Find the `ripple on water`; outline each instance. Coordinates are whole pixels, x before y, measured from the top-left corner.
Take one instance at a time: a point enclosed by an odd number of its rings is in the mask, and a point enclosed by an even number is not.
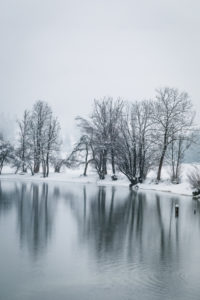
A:
[[[133,263],[125,266],[123,261],[110,260],[104,267],[104,271],[110,276],[110,280],[107,281],[107,286],[114,287],[115,285],[119,285],[125,288],[130,292],[134,291],[135,294],[141,295],[141,290],[145,300],[145,294],[148,295],[148,294],[157,299],[167,298],[175,290],[179,294],[179,287],[185,286],[186,290],[190,295],[194,294],[192,287],[188,288],[187,283],[187,276],[184,270],[175,270],[171,267],[166,264],[162,265],[153,266],[143,263],[145,262],[137,263]]]

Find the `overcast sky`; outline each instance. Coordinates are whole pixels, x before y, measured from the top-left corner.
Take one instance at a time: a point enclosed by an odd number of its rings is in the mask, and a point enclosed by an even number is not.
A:
[[[0,116],[4,115],[6,119],[20,117],[25,108],[31,108],[34,101],[39,99],[48,101],[59,118],[64,131],[69,135],[73,133],[74,118],[77,114],[85,116],[89,113],[93,99],[109,95],[115,97],[120,96],[131,101],[147,98],[153,98],[155,88],[167,85],[187,91],[196,107],[200,110],[200,85],[199,81],[200,63],[200,0],[145,0],[48,0],[0,0],[0,33],[1,37],[0,58],[0,103]]]

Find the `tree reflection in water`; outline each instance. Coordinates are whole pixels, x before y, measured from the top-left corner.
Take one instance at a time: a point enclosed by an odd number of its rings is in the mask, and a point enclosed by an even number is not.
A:
[[[0,263],[3,271],[0,282],[4,289],[4,299],[16,299],[18,289],[18,299],[27,299],[31,291],[36,299],[80,299],[127,299],[155,299],[199,299],[199,289],[200,207],[199,201],[195,201],[190,198],[155,192],[131,191],[124,187],[99,187],[92,185],[49,183],[34,183],[19,181],[0,180],[0,230],[1,250]],[[179,217],[175,218],[175,206],[178,202],[180,209]],[[48,289],[48,294],[44,297]]]
[[[42,252],[45,248],[51,235],[52,225],[52,216],[53,212],[52,207],[52,202],[48,200],[48,184],[44,183],[43,182],[42,187],[36,184],[32,184],[29,191],[26,191],[26,185],[22,184],[21,191],[21,197],[19,197],[18,212],[18,226],[20,237],[21,246],[28,245],[29,249],[33,256],[37,256],[37,254]]]
[[[42,254],[42,253],[46,248],[50,239],[52,231],[53,219],[54,212],[55,206],[55,202],[49,201],[49,197],[48,192],[49,187],[47,183],[38,184],[33,183],[29,184],[25,183],[15,183],[12,187],[8,193],[7,189],[3,190],[0,186],[0,212],[7,209],[12,207],[16,207],[17,215],[17,229],[19,233],[20,244],[21,248],[28,247],[28,249],[33,258],[37,258],[37,256]]]
[[[95,187],[79,185],[75,186],[54,184],[40,183],[10,182],[0,181],[0,216],[11,211],[17,212],[17,231],[18,231],[21,249],[27,249],[34,259],[36,258],[46,250],[52,237],[52,229],[59,216],[56,212],[57,203],[63,203],[70,214],[74,217],[77,222],[79,247],[87,247],[87,251],[100,263],[104,264],[119,260],[129,263],[140,262],[151,262],[174,263],[178,264],[180,257],[180,251],[183,251],[179,244],[190,240],[191,232],[191,227],[199,232],[200,228],[200,205],[199,201],[187,201],[186,204],[177,197],[152,192],[130,191],[125,188],[105,187]],[[175,218],[174,212],[176,203],[180,204],[180,214],[179,218]],[[188,226],[188,219],[190,226]]]
[[[108,263],[118,259],[126,258],[127,263],[138,261],[142,262],[147,261],[155,263],[155,260],[163,266],[166,264],[178,264],[179,259],[180,241],[179,233],[180,229],[180,222],[184,228],[188,224],[182,221],[187,217],[180,214],[179,218],[175,218],[175,204],[179,202],[179,198],[152,192],[142,192],[130,191],[127,196],[120,199],[115,187],[112,187],[110,194],[109,188],[99,187],[96,195],[91,195],[87,196],[87,187],[83,186],[83,205],[79,202],[73,210],[75,216],[78,223],[80,242],[90,248],[90,253],[93,253],[100,263]],[[192,223],[196,222],[192,215],[193,213],[192,200],[186,212]],[[200,212],[200,204],[195,204],[198,216]]]

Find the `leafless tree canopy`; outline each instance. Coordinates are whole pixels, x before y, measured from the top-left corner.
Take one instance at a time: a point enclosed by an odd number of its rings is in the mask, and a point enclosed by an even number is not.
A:
[[[81,152],[84,148],[85,153],[85,157],[84,162],[85,165],[84,170],[84,175],[86,175],[87,167],[89,163],[93,164],[98,174],[100,179],[104,179],[107,172],[107,168],[108,162],[111,162],[112,170],[113,174],[115,174],[116,168],[116,163],[115,161],[116,153],[115,153],[119,130],[119,123],[120,119],[123,109],[124,102],[118,98],[115,102],[112,98],[104,98],[100,100],[94,100],[94,105],[93,110],[88,120],[77,116],[78,125],[81,129],[83,135],[79,142],[75,147],[71,155],[72,161],[74,160],[74,153]]]
[[[9,143],[11,142],[6,141],[1,133],[0,134],[0,174],[1,174],[4,164],[10,162],[10,160],[12,160],[14,152],[14,150],[11,144]]]
[[[162,168],[167,156],[171,151],[172,180],[177,182],[180,175],[181,164],[185,152],[192,143],[191,132],[194,116],[190,99],[187,93],[181,92],[173,88],[166,87],[156,91],[156,96],[154,100],[134,102],[135,103],[128,103],[119,99],[115,101],[111,98],[106,98],[94,101],[94,107],[89,119],[78,117],[78,125],[81,129],[83,136],[87,136],[88,144],[87,150],[85,150],[86,157],[90,157],[89,162],[94,165],[100,178],[103,179],[107,173],[107,165],[111,163],[113,175],[117,168],[126,175],[132,184],[145,179],[148,172],[151,168],[158,166],[157,177],[158,182],[161,178],[161,174]],[[79,153],[80,142],[75,147],[72,156],[79,151]],[[89,160],[85,159],[85,166]]]
[[[23,172],[30,170],[33,175],[41,170],[44,177],[48,176],[50,164],[53,165],[55,172],[60,172],[61,167],[64,163],[68,167],[73,168],[83,165],[83,176],[87,175],[88,166],[91,165],[96,171],[100,179],[104,179],[109,169],[113,179],[117,180],[116,171],[122,172],[129,180],[131,185],[141,182],[145,179],[149,171],[153,168],[157,168],[157,180],[161,180],[161,174],[163,166],[166,162],[171,165],[171,176],[172,182],[179,183],[181,175],[181,164],[184,158],[185,153],[194,141],[194,136],[192,128],[193,124],[194,116],[190,99],[187,93],[181,92],[174,88],[164,87],[156,91],[155,99],[151,100],[136,101],[130,103],[119,98],[115,100],[111,97],[105,97],[102,99],[95,99],[92,110],[88,118],[78,117],[76,119],[81,134],[79,139],[75,144],[71,153],[64,159],[58,154],[61,142],[60,137],[60,126],[58,120],[54,116],[51,107],[45,101],[37,101],[34,105],[31,111],[25,110],[22,119],[17,121],[18,127],[18,142],[15,150],[1,138],[0,158],[1,162],[0,173],[5,161],[11,160],[7,158],[12,156],[12,166],[16,168],[16,172],[20,170]]]
[[[42,168],[43,176],[48,178],[49,172],[49,168],[50,162],[54,154],[59,151],[60,141],[59,135],[60,127],[58,120],[53,115],[52,111],[50,107],[46,102],[42,101],[38,101],[33,105],[33,110],[29,112],[25,110],[22,120],[17,122],[19,129],[18,147],[16,148],[15,155],[15,163],[17,170],[20,169],[25,173],[30,168],[32,175],[39,172],[41,166]]]
[[[189,97],[187,93],[181,92],[173,88],[166,87],[156,91],[156,100],[154,101],[152,119],[154,123],[155,127],[155,139],[158,145],[158,150],[160,153],[158,170],[157,175],[157,180],[161,180],[161,172],[167,150],[169,145],[181,135],[183,136],[189,134],[187,133],[191,126],[194,118],[192,111],[192,105]]]

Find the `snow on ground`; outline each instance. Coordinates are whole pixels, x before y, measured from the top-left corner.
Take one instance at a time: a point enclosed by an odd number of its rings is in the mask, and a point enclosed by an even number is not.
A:
[[[105,186],[109,185],[118,186],[129,186],[129,182],[126,177],[122,174],[118,174],[118,180],[113,182],[110,175],[106,176],[105,180],[99,180],[98,175],[93,170],[89,170],[87,177],[81,175],[82,171],[81,169],[73,170],[65,168],[61,173],[55,173],[51,172],[48,178],[43,178],[41,174],[37,174],[33,176],[30,174],[14,174],[12,169],[8,167],[4,167],[2,175],[0,175],[0,179],[17,179],[33,181],[56,182],[82,183],[87,184],[95,184],[99,186]],[[195,165],[189,164],[184,164],[182,167],[182,176],[180,184],[172,184],[170,181],[170,171],[169,167],[164,167],[162,171],[162,180],[157,185],[155,180],[156,176],[156,170],[150,172],[145,182],[141,184],[139,184],[139,188],[143,190],[153,190],[172,193],[176,194],[192,196],[192,189],[189,184],[187,180],[187,175],[191,172]]]

